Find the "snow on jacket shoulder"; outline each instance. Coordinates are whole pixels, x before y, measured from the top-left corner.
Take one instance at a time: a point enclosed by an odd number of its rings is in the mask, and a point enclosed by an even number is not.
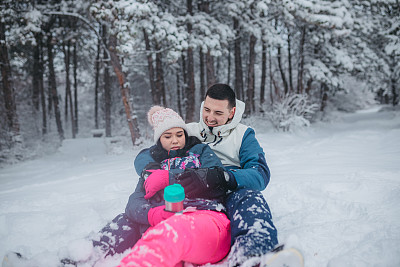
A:
[[[264,190],[268,184],[270,179],[270,171],[266,162],[264,153],[255,136],[255,133],[253,129],[240,123],[244,110],[245,105],[242,101],[236,100],[236,111],[232,120],[227,124],[212,128],[212,130],[203,122],[202,115],[199,123],[191,123],[187,124],[189,134],[197,137],[204,143],[208,144],[211,148],[221,160],[226,170],[231,170],[238,184],[238,188],[247,188],[257,190]],[[203,111],[203,102],[200,110]]]

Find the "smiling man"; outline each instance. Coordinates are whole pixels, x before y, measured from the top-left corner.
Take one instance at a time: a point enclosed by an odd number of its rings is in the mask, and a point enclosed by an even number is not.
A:
[[[229,257],[229,266],[236,266],[253,257],[258,257],[274,249],[278,243],[277,231],[272,221],[271,213],[266,201],[260,191],[264,190],[269,182],[270,174],[263,150],[256,139],[254,130],[240,122],[246,105],[241,101],[237,100],[234,92],[228,84],[215,84],[208,89],[204,101],[201,106],[201,117],[200,122],[187,124],[189,134],[198,137],[203,143],[207,143],[221,160],[225,169],[224,174],[226,182],[225,186],[218,186],[222,190],[226,190],[227,195],[225,203],[228,212],[228,216],[231,221],[232,247]],[[199,177],[191,171],[181,175],[180,179],[184,184],[199,183]],[[197,186],[192,188],[202,188]]]

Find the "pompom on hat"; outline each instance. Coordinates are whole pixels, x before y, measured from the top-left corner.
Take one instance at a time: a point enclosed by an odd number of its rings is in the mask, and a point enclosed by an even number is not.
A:
[[[147,114],[148,121],[153,128],[154,132],[154,140],[156,143],[162,134],[162,133],[169,129],[177,127],[182,128],[187,131],[186,125],[181,116],[173,110],[169,108],[165,108],[161,106],[154,106],[150,108]]]

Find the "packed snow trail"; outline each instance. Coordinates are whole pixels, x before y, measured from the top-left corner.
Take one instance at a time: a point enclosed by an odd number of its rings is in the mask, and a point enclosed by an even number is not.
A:
[[[256,129],[257,137],[266,154],[267,161],[272,173],[271,182],[263,193],[271,208],[280,241],[297,247],[304,254],[305,266],[310,267],[328,266],[333,267],[400,266],[400,167],[400,113],[387,111],[381,112],[374,109],[351,114],[341,114],[332,122],[316,123],[310,128],[293,133],[275,133],[269,124],[257,123]],[[126,148],[117,153],[111,153],[110,142],[106,139],[86,139],[66,140],[56,154],[6,167],[0,169],[0,258],[9,250],[18,251],[29,257],[40,254],[44,259],[48,255],[54,255],[61,248],[76,240],[98,231],[109,221],[124,210],[128,197],[135,187],[138,178],[133,167],[133,160],[142,147],[131,150]],[[104,262],[101,266],[112,266],[117,259]],[[82,246],[76,241],[76,254]]]

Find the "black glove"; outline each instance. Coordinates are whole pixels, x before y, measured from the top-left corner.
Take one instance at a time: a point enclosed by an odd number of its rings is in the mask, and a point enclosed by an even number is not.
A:
[[[177,183],[181,184],[184,188],[186,197],[191,198],[216,198],[224,196],[229,189],[234,190],[237,185],[236,181],[233,175],[229,175],[223,168],[219,167],[214,167],[212,168],[186,169],[184,172],[176,176]]]

